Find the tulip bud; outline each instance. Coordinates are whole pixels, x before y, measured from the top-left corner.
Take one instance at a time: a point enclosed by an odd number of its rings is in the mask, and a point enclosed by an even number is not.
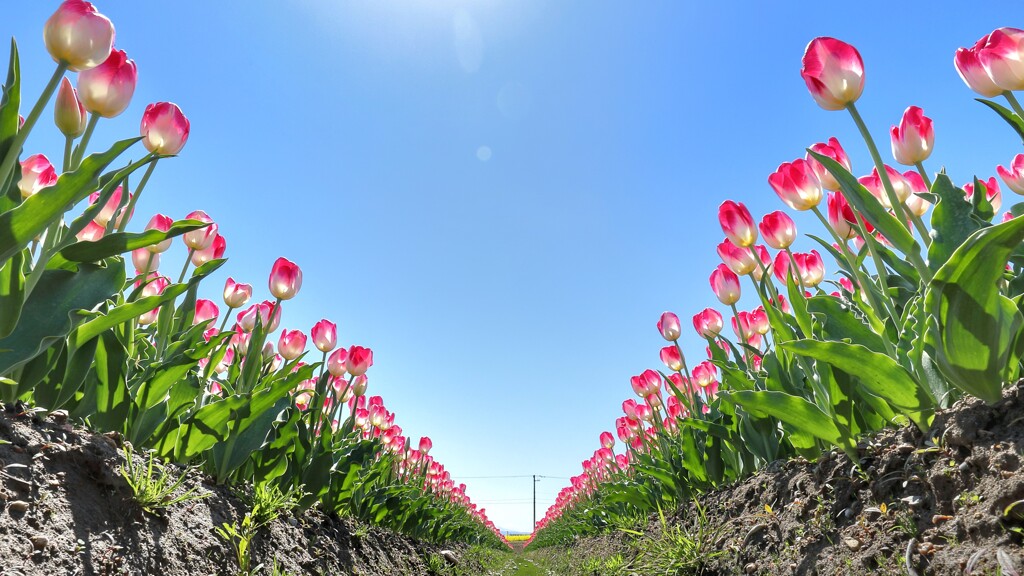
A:
[[[328,365],[327,367],[332,376],[339,378],[345,374],[347,370],[347,366],[346,364],[348,356],[347,350],[343,348],[337,348],[328,358]]]
[[[724,264],[737,275],[746,275],[752,273],[757,267],[757,263],[753,255],[749,249],[736,247],[730,240],[726,239],[717,246],[717,252]]]
[[[336,324],[325,319],[323,319],[314,325],[311,331],[311,335],[314,342],[315,347],[322,352],[329,352],[335,348],[337,341],[337,329]]]
[[[988,76],[996,86],[1006,91],[1024,90],[1024,30],[1007,27],[1003,27],[995,30],[989,34],[984,45],[976,51],[977,57]]]
[[[348,351],[346,363],[347,371],[354,376],[359,376],[365,373],[369,367],[373,365],[373,355],[371,349],[353,345]]]
[[[219,317],[219,309],[215,303],[207,299],[197,299],[195,307],[195,312],[193,321],[193,325],[206,324],[211,323]]]
[[[673,312],[664,312],[659,319],[657,323],[657,327],[663,338],[668,341],[674,341],[678,339],[680,334],[680,325],[678,317]]]
[[[856,218],[852,208],[848,203],[840,191],[829,192],[828,201],[828,219],[831,226],[838,236],[844,239],[849,239],[857,236],[857,232],[853,227],[856,223]]]
[[[991,177],[987,180],[980,180],[986,191],[986,197],[991,205],[994,212],[998,212],[1001,208],[1002,202],[1001,192],[995,177]],[[963,186],[968,201],[971,201],[974,191],[974,183],[968,183]]]
[[[132,259],[136,272],[136,276],[144,275],[155,271],[159,268],[160,258],[160,254],[151,252],[145,248],[140,248],[132,251]]]
[[[77,90],[72,87],[69,79],[65,77],[62,81],[57,95],[54,107],[54,121],[59,130],[68,138],[77,138],[84,133],[87,123],[86,110],[78,96]]]
[[[356,398],[364,396],[368,385],[368,378],[364,373],[353,378],[351,386],[353,394]]]
[[[610,432],[605,431],[600,434],[600,444],[605,448],[609,449],[613,448],[615,444],[615,440],[613,436]]]
[[[831,137],[827,143],[816,143],[810,147],[810,151],[823,155],[832,159],[839,163],[848,171],[852,170],[851,163],[845,151],[835,137]],[[808,153],[805,157],[805,160],[817,177],[822,187],[827,190],[834,191],[840,189],[840,185],[833,175],[817,160]],[[821,196],[819,193],[818,200],[820,202]]]
[[[302,272],[298,265],[282,257],[276,260],[273,266],[269,280],[269,288],[272,295],[282,300],[287,300],[293,298],[301,288],[302,280]]]
[[[1014,192],[1018,194],[1024,195],[1024,154],[1018,154],[1012,159],[1009,170],[1001,165],[997,167],[997,172],[1006,185]]]
[[[191,250],[201,250],[209,247],[212,243],[218,232],[218,227],[208,215],[203,210],[198,210],[190,213],[185,218],[189,220],[196,220],[209,224],[208,226],[185,233],[182,237],[184,244]]]
[[[693,325],[698,334],[706,338],[714,338],[718,336],[722,329],[723,325],[723,319],[720,313],[711,308],[707,308],[693,316]]]
[[[95,216],[94,219],[99,225],[106,226],[121,206],[123,198],[122,199],[123,189],[119,185],[113,192],[106,202]],[[96,204],[100,198],[100,192],[93,192],[89,197],[90,206]],[[115,226],[119,226],[124,217],[123,215],[118,215],[117,221],[115,222]],[[129,201],[133,195],[129,194]]]
[[[289,361],[296,359],[304,352],[307,339],[305,335],[299,330],[282,330],[278,344],[278,353],[284,358]]]
[[[864,87],[864,70],[862,58],[857,50],[851,45],[836,39],[827,37],[819,37],[812,40],[808,45],[803,56],[801,74],[814,100],[825,110],[840,110],[859,99]]]
[[[892,126],[890,131],[892,152],[894,157],[898,163],[909,166],[913,166],[929,157],[932,151],[934,140],[934,132],[932,120],[924,115],[922,109],[916,106],[910,106],[905,111],[899,126]]]
[[[428,437],[421,437],[419,444],[419,452],[423,455],[427,455],[432,448],[432,440]]]
[[[955,54],[954,63],[959,75],[972,91],[986,97],[994,97],[1000,95],[1004,90],[995,83],[980,61],[978,52],[983,49],[989,38],[988,34],[976,42],[972,48],[958,48]]]
[[[932,203],[919,195],[929,191],[922,178],[916,171],[911,170],[903,173],[904,180],[908,183],[911,193],[904,203],[910,212],[920,217],[926,214]]]
[[[18,183],[22,198],[26,199],[39,191],[56,183],[58,178],[54,168],[46,156],[42,154],[35,154],[20,162],[21,168],[21,178]]]
[[[246,304],[252,295],[252,285],[241,283],[236,283],[230,276],[226,281],[223,294],[223,298],[226,305],[232,309],[240,308]]]
[[[137,79],[137,70],[134,61],[128,59],[124,50],[111,50],[109,57],[101,65],[80,73],[78,79],[78,91],[82,103],[89,112],[105,118],[112,118],[121,114],[128,106],[135,90]]]
[[[792,219],[782,211],[775,211],[764,216],[759,226],[759,230],[766,244],[777,250],[784,250],[793,244],[796,238],[796,226]]]
[[[747,248],[753,245],[757,239],[757,229],[752,217],[744,204],[727,200],[720,205],[719,212],[719,221],[723,231],[733,244],[742,248]]]
[[[190,129],[190,123],[176,104],[165,102],[160,102],[148,105],[142,118],[140,132],[143,138],[143,144],[150,152],[161,155],[177,155],[188,140]]]
[[[678,372],[682,369],[682,357],[678,347],[673,345],[671,346],[667,346],[661,349],[660,354],[661,361],[671,370]]]
[[[782,201],[792,209],[800,211],[812,209],[820,203],[823,195],[822,185],[813,167],[807,160],[798,159],[790,163],[782,163],[775,172],[769,176],[768,182]],[[822,166],[821,170],[826,171]]]
[[[711,287],[719,301],[725,305],[730,305],[734,304],[739,300],[741,293],[739,281],[738,277],[727,267],[721,263],[712,273],[709,279]]]
[[[112,49],[114,38],[114,27],[110,20],[97,12],[91,3],[80,0],[65,0],[44,24],[44,40],[47,50],[56,62],[67,64],[71,71],[83,71],[98,66],[107,59]]]
[[[226,239],[217,233],[208,247],[198,250],[192,252],[191,262],[194,266],[198,267],[213,260],[222,258],[226,250]]]

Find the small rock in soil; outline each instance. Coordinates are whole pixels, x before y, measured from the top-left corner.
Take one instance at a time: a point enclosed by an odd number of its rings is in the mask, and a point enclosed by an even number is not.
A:
[[[852,538],[843,539],[845,544],[850,550],[855,551],[859,550],[861,546],[861,542],[859,540]]]
[[[24,501],[17,500],[11,502],[8,507],[9,513],[13,515],[16,514],[23,514],[27,511],[29,507],[29,503]]]
[[[34,549],[38,551],[41,551],[45,549],[49,542],[47,537],[40,535],[33,535],[30,539]]]
[[[454,552],[450,550],[440,550],[439,555],[443,557],[449,564],[456,565],[458,564],[458,558]]]

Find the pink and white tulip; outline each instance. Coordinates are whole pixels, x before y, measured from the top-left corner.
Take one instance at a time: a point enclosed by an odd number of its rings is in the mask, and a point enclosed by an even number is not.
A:
[[[751,214],[744,204],[728,200],[719,205],[719,222],[723,231],[733,244],[742,248],[753,246],[757,239],[757,229]]]
[[[954,57],[954,63],[958,73],[970,89],[983,96],[992,98],[999,95],[1005,90],[995,83],[983,65],[979,57],[979,52],[984,48],[988,41],[990,35],[985,35],[972,48],[958,48]]]
[[[87,114],[84,106],[80,100],[76,89],[72,87],[69,79],[65,77],[61,82],[54,105],[54,122],[63,135],[72,138],[77,138],[83,134],[87,125]]]
[[[858,178],[858,182],[862,184],[886,209],[891,209],[892,205],[877,168],[873,168],[871,174]],[[910,185],[907,183],[902,174],[892,167],[885,165],[884,167],[887,175],[897,199],[901,202],[905,202],[911,193]]]
[[[858,51],[851,45],[837,39],[828,37],[819,37],[812,40],[807,46],[802,61],[801,74],[814,100],[825,110],[841,110],[858,99],[863,91],[865,79],[863,61]]]
[[[667,341],[674,341],[678,339],[681,331],[679,319],[676,314],[666,311],[660,317],[657,323],[657,327],[663,338]]]
[[[336,378],[340,378],[347,372],[347,365],[348,351],[344,348],[338,348],[329,356],[327,366],[329,372]]]
[[[809,288],[818,286],[824,278],[825,272],[824,263],[820,255],[815,249],[808,253],[794,253],[793,256],[800,279],[803,286]]]
[[[94,220],[102,226],[106,226],[117,212],[117,217],[114,226],[120,226],[125,217],[123,213],[118,213],[123,201],[126,207],[133,195],[129,193],[127,200],[123,199],[123,189],[119,185],[113,192],[107,201],[101,208],[99,212],[94,216]],[[100,191],[92,193],[89,197],[90,205],[96,204],[100,198]],[[128,215],[129,220],[132,215]]]
[[[315,347],[322,352],[326,353],[332,351],[335,347],[337,343],[337,328],[336,324],[325,319],[322,319],[314,325],[311,330],[311,334]]]
[[[158,270],[160,263],[160,254],[151,252],[145,248],[140,248],[132,251],[132,261],[136,272],[136,276],[145,275],[151,272]]]
[[[751,273],[756,269],[758,265],[751,250],[746,248],[739,248],[729,240],[727,238],[717,246],[717,253],[725,265],[737,275],[746,275]]]
[[[303,354],[305,349],[307,340],[306,336],[301,330],[282,330],[279,340],[277,350],[280,355],[287,361],[294,360]]]
[[[985,187],[986,191],[986,197],[992,207],[994,212],[998,212],[1002,204],[1002,197],[1000,188],[994,176],[986,180],[980,180]],[[963,186],[968,201],[971,201],[974,193],[974,183],[968,183]]]
[[[197,210],[187,214],[186,219],[191,220],[195,220],[210,224],[206,227],[184,233],[182,237],[184,244],[191,250],[197,251],[207,248],[211,245],[218,234],[218,226],[203,210]]]
[[[53,166],[44,154],[35,154],[20,162],[21,168],[21,178],[17,184],[22,198],[26,199],[43,189],[56,184],[58,177]]]
[[[143,139],[143,145],[152,153],[160,155],[177,155],[187,142],[190,131],[190,123],[177,105],[169,102],[159,102],[147,106],[141,122],[140,132]]]
[[[933,121],[924,115],[923,110],[916,106],[911,106],[906,109],[898,126],[892,126],[890,131],[892,152],[895,159],[898,163],[909,166],[913,166],[927,159],[932,152],[934,141],[934,134]]]
[[[152,297],[162,294],[171,283],[166,277],[157,275],[149,280],[149,282],[144,286],[140,292],[140,298]],[[156,308],[141,315],[138,319],[139,325],[149,325],[156,321],[159,315],[160,307]]]
[[[106,234],[105,227],[99,224],[96,221],[92,220],[80,231],[76,235],[77,240],[81,242],[92,242],[100,240]]]
[[[709,279],[710,284],[716,296],[723,305],[733,305],[739,300],[741,293],[739,279],[726,265],[720,264],[712,273]]]
[[[903,176],[910,187],[911,193],[904,203],[909,211],[919,217],[927,213],[931,206],[931,202],[918,195],[930,192],[929,191],[922,177],[915,171],[911,170],[904,172]]]
[[[248,284],[236,282],[230,277],[226,280],[223,295],[223,299],[226,305],[231,309],[241,308],[248,302],[252,295],[252,286]]]
[[[65,0],[45,23],[43,34],[47,51],[56,62],[65,63],[71,71],[84,71],[98,66],[107,59],[112,49],[115,34],[113,25],[107,17],[97,12],[91,3],[80,0]]]
[[[855,227],[857,222],[854,210],[849,204],[842,193],[838,191],[828,193],[828,220],[830,225],[839,237],[847,240],[856,237],[858,233]]]
[[[798,159],[790,163],[783,163],[768,178],[768,182],[779,197],[786,205],[795,210],[802,211],[809,210],[819,205],[823,195],[822,183],[811,163],[803,159]],[[825,170],[822,166],[821,170]]]
[[[162,232],[168,232],[173,224],[173,220],[168,216],[160,214],[156,214],[150,219],[145,228],[146,231],[155,230]],[[173,240],[169,238],[156,244],[150,245],[144,249],[154,253],[162,253],[169,249]]]
[[[217,234],[213,239],[210,245],[203,249],[193,251],[191,259],[192,264],[197,267],[201,266],[213,260],[219,259],[223,257],[226,250],[226,239],[221,235]]]
[[[772,260],[765,245],[756,245],[753,250],[760,262],[755,261],[756,264],[751,274],[755,281],[760,282],[765,272],[770,272],[772,264]]]
[[[106,118],[112,118],[121,114],[129,105],[135,90],[137,79],[137,69],[134,61],[129,59],[123,50],[114,49],[103,63],[93,68],[80,72],[78,79],[78,93],[84,106],[90,113]]]
[[[1011,160],[1009,168],[1005,168],[1001,165],[997,167],[997,173],[1009,189],[1018,194],[1024,195],[1024,154],[1018,154]]]
[[[677,372],[682,369],[682,356],[678,347],[674,345],[670,345],[662,348],[660,352],[660,359],[669,369]]]
[[[788,215],[781,211],[776,211],[765,215],[759,225],[759,230],[766,244],[777,250],[783,250],[792,245],[796,238],[797,232],[795,223]]]
[[[839,163],[848,171],[853,170],[847,154],[835,137],[830,137],[827,143],[816,143],[810,147],[810,151],[823,155],[832,159]],[[805,158],[814,173],[818,178],[821,185],[825,190],[834,191],[840,189],[840,185],[833,175],[817,160],[808,153]],[[818,202],[820,203],[821,198],[819,194]]]
[[[348,357],[346,363],[347,371],[354,376],[359,376],[365,373],[373,363],[373,357],[372,350],[361,346],[353,345],[348,349]]]
[[[723,327],[723,319],[721,314],[713,308],[707,308],[693,316],[693,324],[697,333],[703,337],[708,338],[714,338],[718,336]]]
[[[272,295],[281,300],[287,300],[292,298],[297,294],[301,287],[302,281],[302,272],[298,265],[280,256],[274,263],[269,279],[269,288]]]
[[[213,301],[206,299],[197,299],[194,314],[193,325],[204,324],[212,324],[219,316],[219,308]]]
[[[995,85],[1005,91],[1024,90],[1024,30],[1007,27],[1003,27],[995,30],[987,36],[986,42],[977,52],[977,57],[989,77]]]

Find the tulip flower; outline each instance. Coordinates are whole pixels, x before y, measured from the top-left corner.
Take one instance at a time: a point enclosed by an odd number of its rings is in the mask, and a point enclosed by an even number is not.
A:
[[[668,341],[674,341],[678,339],[680,334],[680,323],[678,318],[674,313],[666,311],[662,314],[657,323],[657,327],[663,338]]]
[[[69,79],[65,76],[60,83],[54,107],[54,122],[63,135],[69,138],[77,138],[84,134],[87,124],[87,117],[85,108],[78,96],[77,90],[72,87]]]
[[[246,304],[252,295],[252,285],[236,282],[230,277],[226,280],[223,294],[223,298],[226,305],[231,309],[240,308]]]
[[[803,287],[816,287],[823,280],[825,273],[825,269],[823,261],[820,255],[815,249],[808,253],[796,253],[792,255]]]
[[[857,232],[854,226],[858,223],[853,209],[840,191],[829,192],[828,199],[828,220],[832,228],[840,238],[847,239],[853,238],[857,236]]]
[[[302,281],[302,272],[298,265],[280,256],[274,263],[269,279],[269,288],[272,295],[281,300],[287,300],[292,298],[297,294],[301,287]]]
[[[246,332],[251,332],[255,327],[257,315],[260,319],[261,324],[265,329],[265,333],[274,332],[279,325],[281,316],[281,307],[270,301],[264,301],[249,307],[249,308],[238,314],[237,319],[240,328]],[[270,316],[273,309],[273,317]]]
[[[756,245],[753,249],[760,261],[754,268],[751,273],[752,276],[756,282],[760,282],[766,270],[769,273],[772,265],[772,260],[767,250],[764,245]]]
[[[1024,154],[1018,154],[1012,159],[1009,169],[997,165],[997,173],[1009,189],[1018,194],[1024,195]]]
[[[35,154],[21,161],[21,178],[17,184],[22,198],[26,199],[43,189],[56,184],[58,177],[53,166],[44,154]]]
[[[745,311],[739,311],[731,320],[731,324],[734,334],[738,337],[743,337],[747,338],[749,343],[750,339],[756,336],[761,336],[754,331],[752,313]]]
[[[791,260],[789,253],[785,252],[778,252],[775,257],[772,270],[775,277],[783,284],[787,284],[789,275],[792,273],[795,281],[800,282],[799,274],[795,271],[790,270],[791,264]]]
[[[219,316],[219,308],[213,301],[206,299],[197,299],[195,306],[195,312],[193,321],[193,325],[195,325],[214,322]]]
[[[421,437],[419,444],[419,452],[423,455],[427,455],[432,448],[432,440],[428,437]]]
[[[191,250],[195,251],[207,248],[211,245],[218,234],[218,226],[203,210],[198,210],[190,213],[185,218],[189,220],[196,220],[210,224],[203,228],[184,233],[182,237],[184,244]]]
[[[1001,192],[995,177],[991,177],[987,180],[980,180],[984,186],[986,191],[986,197],[991,205],[994,212],[998,212],[1001,208],[1002,202]],[[963,186],[967,200],[971,202],[974,192],[974,183],[968,183]]]
[[[904,180],[908,183],[911,193],[904,203],[910,212],[919,217],[923,216],[931,206],[931,202],[918,195],[930,192],[920,174],[915,171],[911,170],[903,173]]]
[[[806,48],[802,61],[801,74],[813,98],[823,109],[833,111],[842,109],[859,98],[863,90],[865,78],[863,62],[859,53],[853,46],[837,39],[828,37],[819,37],[812,40]]]
[[[934,141],[933,121],[924,115],[922,108],[915,106],[911,106],[906,109],[898,126],[892,126],[890,131],[892,152],[895,159],[898,163],[909,166],[914,166],[928,158],[931,154]]]
[[[1024,90],[1024,30],[1007,27],[1003,27],[995,30],[987,36],[986,43],[976,51],[977,57],[988,76],[996,86],[1005,91]]]
[[[792,245],[796,238],[796,226],[792,219],[782,211],[776,211],[768,214],[763,217],[759,227],[760,232],[766,244],[777,250],[783,250]]]
[[[140,299],[160,295],[170,285],[170,281],[165,276],[156,275],[150,279],[140,292]],[[160,308],[158,307],[141,315],[138,319],[139,324],[144,325],[152,324],[157,319]]]
[[[660,359],[669,369],[677,372],[682,370],[682,356],[678,347],[674,345],[662,347],[660,354]]]
[[[118,186],[94,218],[97,223],[105,227],[118,211],[121,206],[123,191],[121,186]],[[92,193],[89,197],[90,205],[95,204],[100,200],[100,191]],[[115,226],[119,226],[125,218],[123,214],[119,214],[115,222]],[[129,203],[132,196],[129,192]],[[128,218],[130,221],[130,214]]]
[[[147,105],[141,123],[140,131],[145,148],[156,155],[174,155],[178,154],[187,141],[190,130],[190,123],[176,104],[164,102]]]
[[[344,348],[337,348],[329,357],[327,367],[331,375],[337,378],[341,378],[347,371],[347,365],[348,351]]]
[[[858,182],[862,184],[887,210],[892,208],[889,196],[879,175],[877,168],[873,168],[870,175],[858,178]],[[893,189],[893,191],[900,202],[905,202],[912,192],[910,186],[906,181],[901,173],[887,165],[883,165]]]
[[[80,73],[78,79],[78,93],[85,108],[91,113],[104,118],[112,118],[121,114],[128,106],[134,93],[137,80],[137,70],[134,61],[129,60],[124,50],[111,50],[109,57],[100,65]]]
[[[723,319],[720,313],[711,308],[707,308],[693,316],[693,324],[695,329],[698,334],[706,338],[716,338],[721,331],[723,326]]]
[[[346,364],[347,371],[354,376],[359,376],[365,373],[369,367],[373,365],[373,355],[371,349],[354,345],[349,348]]]
[[[831,137],[827,143],[816,143],[810,147],[810,151],[826,156],[834,160],[843,166],[848,171],[852,170],[851,163],[845,151],[835,137]],[[818,178],[822,187],[826,190],[835,191],[840,189],[840,185],[833,175],[817,160],[808,153],[804,159],[810,166],[815,174]],[[821,199],[819,194],[818,202]]]
[[[311,330],[311,334],[315,347],[322,352],[327,353],[335,348],[337,341],[337,328],[336,324],[325,319],[316,323]]]
[[[1008,213],[1004,213],[1002,219],[1001,218],[1001,223],[1005,223],[1010,221],[1014,219],[1016,217],[1010,212],[1006,212]]]
[[[757,239],[757,229],[750,213],[744,204],[727,200],[719,206],[719,222],[724,233],[737,247],[746,248],[753,246]]]
[[[798,159],[790,163],[782,163],[776,171],[769,176],[768,181],[779,197],[784,203],[794,210],[803,211],[816,207],[821,201],[823,194],[822,185],[815,170],[807,160]]]
[[[715,382],[717,375],[717,369],[714,364],[708,361],[704,361],[695,366],[693,372],[693,378],[696,385],[702,388],[706,388],[710,386]]]
[[[96,11],[91,3],[80,0],[65,0],[45,23],[43,35],[47,51],[56,62],[66,64],[71,71],[84,71],[98,66],[107,59],[112,49],[115,34],[113,25],[109,19]]]
[[[610,432],[605,431],[600,434],[600,443],[604,448],[611,449],[615,446],[615,440],[613,436]]]
[[[717,252],[725,265],[737,275],[746,275],[752,273],[758,266],[750,249],[737,247],[729,240],[727,239],[718,245]]]
[[[741,292],[738,278],[725,264],[720,264],[712,273],[709,279],[712,289],[719,300],[722,304],[731,306],[739,300]]]
[[[191,261],[194,266],[198,267],[210,261],[222,258],[226,250],[226,240],[223,236],[216,234],[209,246],[203,249],[192,251]]]
[[[955,54],[954,61],[957,72],[970,89],[985,97],[994,97],[999,95],[1005,90],[994,82],[980,60],[979,53],[988,42],[989,35],[982,37],[972,48],[958,48]]]
[[[88,241],[93,242],[102,238],[105,234],[105,227],[94,221],[90,221],[76,236],[79,241],[84,242]]]
[[[160,262],[160,254],[151,252],[145,248],[140,248],[132,251],[132,261],[136,271],[136,276],[145,275],[158,269]]]
[[[306,336],[301,330],[282,330],[278,344],[277,351],[285,360],[290,361],[299,357],[304,352],[307,340]]]
[[[750,313],[750,323],[752,330],[763,336],[768,333],[770,329],[770,322],[764,307],[760,306]]]

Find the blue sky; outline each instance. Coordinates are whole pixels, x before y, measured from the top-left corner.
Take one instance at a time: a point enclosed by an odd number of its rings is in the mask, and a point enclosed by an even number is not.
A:
[[[963,84],[952,66],[953,52],[1000,26],[1021,26],[1018,2],[973,3],[969,11],[936,9],[930,2],[818,3],[814,9],[770,6],[765,3],[411,0],[387,2],[220,3],[189,0],[171,5],[108,1],[97,4],[117,27],[117,43],[139,66],[139,82],[133,103],[121,117],[99,123],[93,147],[135,134],[146,103],[168,99],[179,104],[192,121],[192,135],[180,158],[162,161],[137,207],[138,228],[156,211],[178,218],[197,208],[209,212],[227,239],[229,262],[207,288],[217,301],[225,275],[250,282],[267,298],[266,278],[273,260],[283,255],[302,265],[305,281],[299,297],[285,304],[283,326],[307,330],[322,316],[339,323],[339,341],[374,348],[369,393],[382,395],[407,434],[433,436],[434,453],[456,477],[576,474],[631,393],[628,376],[659,365],[657,318],[666,308],[680,314],[690,364],[702,359],[704,343],[688,329],[690,315],[716,302],[706,280],[718,261],[714,248],[723,236],[716,220],[717,205],[727,198],[745,202],[756,217],[783,207],[765,180],[778,164],[802,156],[805,147],[834,135],[844,143],[858,173],[869,172],[869,159],[848,116],[818,109],[798,75],[804,46],[813,36],[832,35],[856,45],[866,61],[867,86],[859,107],[888,158],[888,127],[912,104],[936,120],[936,152],[926,165],[934,171],[945,165],[958,183],[991,175],[1020,149],[1018,140]],[[32,102],[53,70],[41,40],[42,24],[58,3],[25,1],[7,7],[6,29],[20,41],[25,99]],[[469,492],[503,528],[530,530],[530,478],[468,479]],[[25,148],[58,159],[62,144],[47,112]],[[566,481],[553,479],[538,483],[538,517]],[[178,247],[164,257],[164,269],[177,273],[185,253]],[[801,231],[819,231],[814,222],[800,214]]]

